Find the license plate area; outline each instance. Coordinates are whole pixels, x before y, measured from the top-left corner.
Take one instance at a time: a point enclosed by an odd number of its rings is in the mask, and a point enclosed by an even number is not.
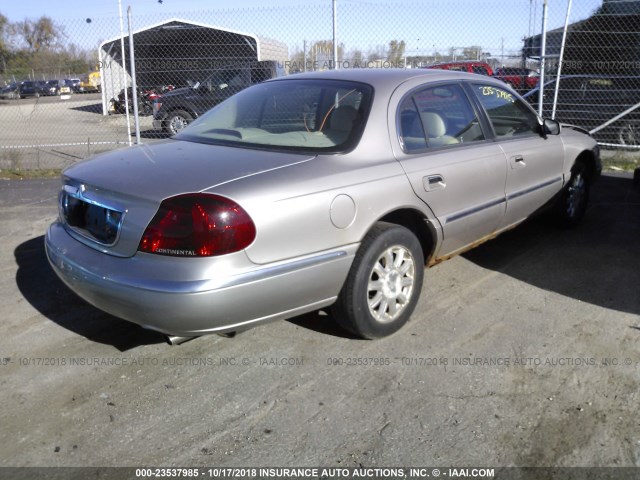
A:
[[[61,193],[60,203],[61,215],[66,223],[73,231],[102,245],[111,246],[115,244],[118,238],[124,214],[123,212],[100,203],[83,197],[82,192],[79,190],[71,193],[66,187]]]

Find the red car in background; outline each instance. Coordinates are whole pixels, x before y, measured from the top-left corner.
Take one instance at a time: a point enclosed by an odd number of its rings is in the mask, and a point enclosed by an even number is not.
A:
[[[434,64],[422,68],[433,69],[439,69],[459,71],[470,73],[480,74],[488,76],[493,76],[493,71],[490,65],[484,62],[478,61],[459,61],[457,62],[450,62]]]
[[[494,77],[510,85],[515,89],[521,91],[527,91],[537,87],[539,80],[539,75],[536,71],[525,68],[514,68],[509,67],[505,68],[500,68],[496,70]]]

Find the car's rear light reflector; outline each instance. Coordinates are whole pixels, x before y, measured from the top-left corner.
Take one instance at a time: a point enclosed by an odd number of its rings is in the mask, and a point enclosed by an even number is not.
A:
[[[163,201],[158,211],[145,231],[139,246],[139,251],[163,255],[193,257],[202,257],[222,255],[239,251],[245,248],[254,241],[256,234],[255,225],[245,210],[230,199],[212,194],[186,194],[169,198]]]

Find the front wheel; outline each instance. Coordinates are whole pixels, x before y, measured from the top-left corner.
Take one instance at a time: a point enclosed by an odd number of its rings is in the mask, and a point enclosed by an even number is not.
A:
[[[559,198],[556,207],[556,216],[561,226],[568,227],[575,227],[582,219],[586,211],[589,197],[590,184],[585,165],[582,163],[576,163],[572,170],[571,176],[567,186]]]
[[[175,135],[185,128],[189,123],[193,121],[193,117],[187,112],[182,110],[175,110],[168,116],[165,123],[167,132],[172,135]]]
[[[401,328],[408,320],[416,306],[422,286],[424,271],[424,263],[421,245],[416,237],[410,230],[398,225],[381,222],[374,226],[363,240],[346,281],[333,308],[334,317],[341,326],[358,336],[369,339],[379,338],[392,334]]]

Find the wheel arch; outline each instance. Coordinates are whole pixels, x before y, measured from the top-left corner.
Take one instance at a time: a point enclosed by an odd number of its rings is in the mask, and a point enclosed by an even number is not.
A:
[[[198,116],[194,109],[188,106],[185,106],[181,104],[180,105],[176,104],[168,108],[166,118],[167,118],[173,113],[176,111],[182,111],[187,113],[193,117],[194,121]]]
[[[576,167],[579,163],[585,167],[585,174],[589,182],[592,183],[596,179],[599,174],[600,170],[599,163],[596,154],[592,151],[588,150],[584,150],[577,156],[571,169],[572,173]]]
[[[411,231],[417,238],[422,248],[425,265],[429,263],[429,261],[434,255],[437,242],[437,233],[431,221],[420,211],[412,208],[402,208],[388,213],[378,219],[378,222],[384,222],[399,225],[404,227]]]

